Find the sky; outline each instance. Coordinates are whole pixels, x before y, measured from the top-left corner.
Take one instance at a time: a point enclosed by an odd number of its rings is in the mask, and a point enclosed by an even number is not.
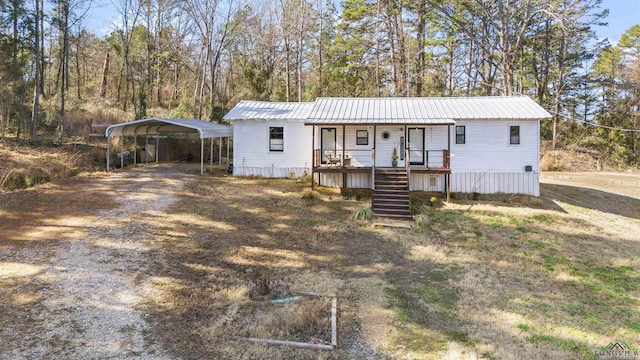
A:
[[[601,6],[602,9],[608,8],[610,10],[609,15],[605,20],[609,26],[598,26],[594,29],[599,39],[607,38],[610,42],[614,43],[618,41],[623,33],[632,26],[640,23],[640,0],[603,0]],[[116,20],[118,16],[114,3],[118,3],[118,0],[94,0],[92,8],[88,14],[87,27],[95,32],[100,36],[107,36],[113,28],[113,24]],[[338,2],[341,0],[334,0]]]
[[[605,21],[608,23],[608,26],[595,28],[598,38],[602,39],[607,38],[612,42],[617,42],[625,31],[634,25],[640,25],[640,0],[603,0],[601,7],[610,9],[609,15]]]

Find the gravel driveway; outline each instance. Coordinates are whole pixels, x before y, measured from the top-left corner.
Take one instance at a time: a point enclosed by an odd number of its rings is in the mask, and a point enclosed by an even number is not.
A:
[[[145,336],[148,327],[145,314],[136,309],[145,296],[152,296],[148,263],[159,260],[160,252],[150,252],[158,238],[157,231],[164,213],[176,199],[175,195],[194,175],[186,174],[173,164],[135,168],[131,170],[99,176],[91,181],[75,181],[24,194],[25,207],[30,207],[29,201],[54,202],[38,213],[4,213],[7,219],[20,217],[24,221],[0,225],[0,301],[3,309],[11,309],[0,319],[0,359],[27,358],[72,358],[79,359],[150,358],[157,359],[170,358],[164,349]],[[62,195],[52,198],[50,194],[57,192]],[[0,220],[3,214],[0,207]]]

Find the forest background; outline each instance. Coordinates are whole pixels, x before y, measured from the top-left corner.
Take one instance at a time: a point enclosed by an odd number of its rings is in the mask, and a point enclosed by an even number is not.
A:
[[[91,0],[0,0],[0,119],[2,139],[71,138],[85,136],[91,124],[113,123],[153,116],[196,118],[217,122],[241,99],[284,101],[311,101],[320,96],[467,96],[528,95],[553,114],[553,119],[541,122],[544,149],[577,149],[595,154],[613,167],[637,167],[640,160],[640,25],[630,26],[619,39],[598,39],[595,29],[611,22],[601,0],[440,0],[345,0],[339,3],[328,0],[268,0],[249,2],[241,0],[113,0],[111,10],[118,14],[108,31],[97,31],[88,14],[97,9]]]

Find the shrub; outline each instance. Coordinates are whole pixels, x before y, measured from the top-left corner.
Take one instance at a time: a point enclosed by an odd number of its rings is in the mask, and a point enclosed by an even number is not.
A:
[[[366,220],[371,220],[373,217],[373,212],[371,208],[361,207],[357,207],[352,213],[352,218],[355,220],[361,220],[359,219]]]
[[[564,164],[553,155],[549,153],[546,153],[542,158],[540,162],[540,170],[543,171],[561,171],[565,170],[565,168]]]
[[[309,190],[305,190],[303,193],[301,198],[305,200],[312,200],[318,198],[318,197],[317,193],[314,192]]]
[[[416,216],[415,216],[414,220],[417,226],[421,228],[428,226],[430,223],[430,218],[428,214],[420,214]]]

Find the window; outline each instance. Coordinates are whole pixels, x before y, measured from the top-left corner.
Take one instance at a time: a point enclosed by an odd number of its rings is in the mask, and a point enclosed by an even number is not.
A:
[[[513,145],[519,145],[520,143],[520,126],[510,126],[510,144]]]
[[[465,126],[456,126],[455,128],[456,134],[456,138],[455,143],[458,144],[465,144],[466,138],[465,140],[465,135],[466,131]]]
[[[284,148],[283,127],[269,127],[269,151],[277,151],[282,152]]]
[[[368,145],[368,131],[366,130],[357,130],[356,133],[356,144],[359,145]]]

